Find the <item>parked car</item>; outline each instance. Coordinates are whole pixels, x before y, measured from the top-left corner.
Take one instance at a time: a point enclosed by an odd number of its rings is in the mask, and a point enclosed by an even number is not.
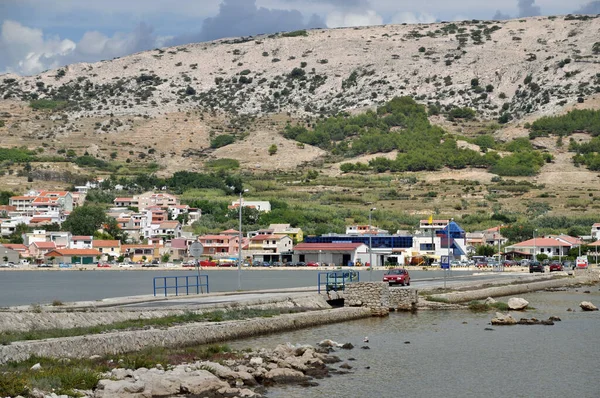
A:
[[[142,264],[142,267],[145,268],[158,268],[159,266],[158,264],[150,263],[146,263]]]
[[[182,263],[182,267],[187,267],[185,268],[194,267],[196,266],[196,262],[194,261],[187,261]]]
[[[566,260],[562,262],[563,268],[564,269],[572,269],[573,267],[574,266],[572,261]]]
[[[203,267],[216,267],[217,265],[217,263],[213,261],[207,260],[202,260],[204,261],[200,261],[200,266]]]
[[[386,271],[383,277],[383,282],[387,282],[390,286],[394,284],[401,284],[402,286],[406,285],[410,286],[410,278],[409,274],[407,270],[402,268],[393,268]]]
[[[318,267],[320,264],[317,262],[308,262],[307,261],[306,266],[311,267]]]
[[[221,263],[220,262],[219,267],[236,267],[236,263],[232,262],[223,262],[225,263]]]
[[[563,266],[560,262],[554,261],[556,262],[552,262],[549,266],[549,272],[558,271],[563,271]]]
[[[109,268],[111,267],[110,264],[106,263],[98,263],[97,266],[97,268]]]
[[[133,268],[133,264],[129,263],[119,263],[118,266],[120,268]]]
[[[52,268],[52,264],[40,263],[42,264],[38,264],[38,268]]]
[[[544,265],[538,261],[533,261],[529,263],[529,273],[538,272],[544,273],[545,272],[544,267]]]
[[[66,268],[64,269],[72,268],[72,265],[69,263],[59,263],[59,268]]]

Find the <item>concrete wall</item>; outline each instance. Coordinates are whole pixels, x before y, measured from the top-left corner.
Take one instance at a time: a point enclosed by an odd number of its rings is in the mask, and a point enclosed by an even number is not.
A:
[[[36,307],[34,312],[31,307],[26,311],[0,311],[0,331],[20,331],[54,329],[65,329],[79,327],[88,327],[98,325],[103,325],[135,319],[146,319],[157,318],[175,315],[182,315],[190,312],[197,313],[208,312],[221,309],[233,309],[243,305],[219,304],[212,306],[203,306],[203,310],[199,310],[195,307],[190,308],[174,305],[169,309],[134,308],[132,307],[116,308],[82,309],[76,310],[50,306]],[[324,297],[314,294],[303,296],[285,297],[268,300],[256,300],[244,302],[243,308],[263,309],[284,308],[331,309]]]
[[[121,353],[137,351],[147,347],[174,347],[178,346],[208,344],[290,330],[369,317],[372,312],[366,308],[342,308],[334,310],[313,311],[304,313],[282,315],[277,317],[269,318],[258,318],[240,321],[212,323],[197,323],[180,325],[166,329],[151,329],[52,339],[28,342],[18,342],[4,346],[0,346],[0,365],[10,361],[23,361],[33,355],[46,357],[65,358],[83,358],[95,355],[117,355]]]
[[[418,302],[418,291],[415,289],[410,289],[395,287],[391,287],[389,290],[389,306],[390,310],[412,311],[416,310]]]

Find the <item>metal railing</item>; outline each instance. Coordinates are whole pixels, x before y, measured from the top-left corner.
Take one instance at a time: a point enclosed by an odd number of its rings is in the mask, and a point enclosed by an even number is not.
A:
[[[338,271],[322,272],[318,273],[318,293],[320,293],[323,286],[326,292],[335,291],[344,291],[347,283],[356,282],[360,282],[360,275],[358,271],[348,270],[336,270]]]
[[[155,277],[153,279],[153,293],[156,297],[158,292],[164,291],[164,296],[167,297],[169,293],[174,291],[175,296],[192,294],[209,293],[209,286],[208,275],[190,275],[186,276],[177,276]]]

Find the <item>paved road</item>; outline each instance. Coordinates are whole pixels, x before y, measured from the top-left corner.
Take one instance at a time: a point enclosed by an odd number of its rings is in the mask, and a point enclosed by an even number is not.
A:
[[[128,307],[163,308],[179,306],[197,306],[236,303],[241,303],[256,300],[272,300],[285,297],[300,295],[305,295],[308,293],[316,293],[317,289],[313,286],[307,287],[268,290],[239,293],[224,293],[212,294],[204,296],[184,297],[179,298],[170,296],[168,300],[161,300],[161,298],[149,297],[147,301],[140,297],[138,302],[122,305]],[[463,275],[463,274],[448,276],[444,282],[444,277],[437,277],[413,279],[410,287],[399,287],[402,288],[429,289],[447,286],[448,287],[454,286],[471,282],[489,281],[501,279],[508,283],[530,273],[487,273]],[[118,299],[115,299],[115,304],[120,306]]]

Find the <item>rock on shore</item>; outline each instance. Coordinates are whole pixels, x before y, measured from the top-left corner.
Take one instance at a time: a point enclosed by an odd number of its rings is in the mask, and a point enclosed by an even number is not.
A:
[[[89,397],[100,398],[150,398],[158,396],[176,396],[190,394],[197,396],[214,398],[231,397],[260,398],[264,387],[280,384],[295,384],[310,385],[313,378],[322,378],[328,375],[330,370],[327,364],[341,361],[337,357],[324,353],[308,345],[295,346],[289,344],[277,346],[273,351],[263,349],[246,354],[243,358],[226,360],[221,363],[202,361],[181,365],[165,370],[160,366],[151,369],[141,368],[136,370],[119,368],[105,374],[98,384],[98,389]]]
[[[580,303],[580,307],[581,307],[583,311],[597,311],[598,309],[594,304],[588,301],[584,301]]]

